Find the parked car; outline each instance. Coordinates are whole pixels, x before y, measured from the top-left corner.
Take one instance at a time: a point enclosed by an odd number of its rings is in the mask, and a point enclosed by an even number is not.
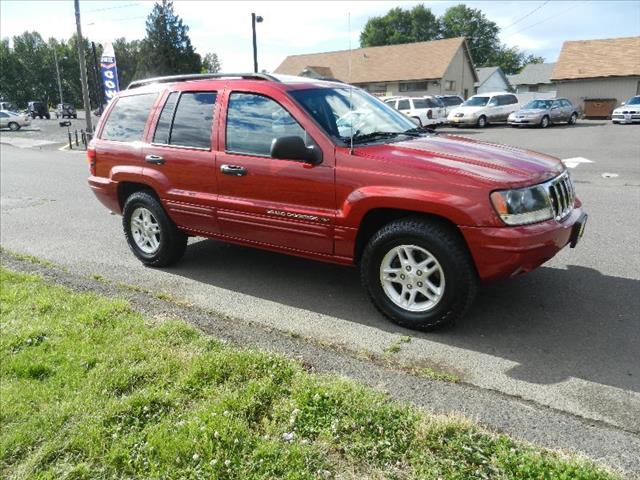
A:
[[[639,96],[635,96],[624,102],[612,112],[612,123],[618,123],[622,124],[627,123],[640,123],[640,94]]]
[[[526,104],[522,109],[512,113],[509,115],[507,123],[513,127],[520,126],[538,126],[542,128],[546,128],[550,125],[565,122],[571,125],[575,125],[580,114],[580,109],[572,104],[568,99],[564,98],[558,99],[539,99],[533,100]]]
[[[77,119],[77,112],[73,104],[67,103],[62,103],[57,105],[56,110],[56,118],[72,118]]]
[[[447,115],[452,108],[457,106],[463,103],[464,99],[457,95],[440,95],[435,97],[440,99],[444,105]]]
[[[0,110],[0,128],[8,128],[13,131],[18,131],[21,127],[30,125],[31,121],[29,116],[6,110]]]
[[[432,101],[425,98],[411,97],[399,97],[394,99],[385,101],[385,103],[411,118],[414,119],[419,126],[435,126],[444,123],[444,119],[440,118],[437,112],[441,111],[439,106]]]
[[[27,111],[30,116],[35,119],[36,116],[41,119],[43,118],[50,119],[50,114],[48,106],[44,102],[38,101],[30,101],[28,105]]]
[[[583,234],[586,216],[564,164],[558,159],[526,150],[424,131],[403,115],[362,90],[339,83],[312,79],[251,73],[231,76],[178,76],[137,81],[117,94],[100,120],[87,152],[90,172],[88,182],[96,197],[111,211],[122,214],[124,235],[133,254],[146,266],[163,267],[178,261],[184,254],[189,236],[201,236],[332,263],[358,266],[363,283],[376,307],[394,322],[410,328],[429,329],[454,321],[468,311],[480,282],[510,277],[536,269],[568,244],[574,248]],[[359,131],[354,135],[339,130],[338,121],[358,111]]]
[[[1,102],[0,103],[0,111],[4,111],[17,112],[18,110],[16,105],[12,102],[7,101],[3,101]]]
[[[513,94],[502,92],[488,93],[478,94],[471,97],[459,106],[453,109],[448,115],[447,120],[452,126],[467,125],[473,125],[479,128],[483,128],[492,123],[506,122],[509,115],[519,109],[519,105],[518,98]]]

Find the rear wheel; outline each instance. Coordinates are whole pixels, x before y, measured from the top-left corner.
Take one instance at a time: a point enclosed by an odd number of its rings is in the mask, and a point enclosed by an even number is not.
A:
[[[478,128],[485,128],[487,124],[487,120],[485,116],[483,115],[481,115],[478,119],[476,124]]]
[[[11,122],[8,124],[8,128],[12,131],[16,131],[20,129],[21,128],[19,124],[15,122]]]
[[[163,267],[177,262],[184,254],[187,244],[187,235],[180,231],[166,213],[158,200],[150,192],[142,191],[134,193],[127,198],[123,211],[123,230],[130,248],[139,260],[146,265],[154,267]]]
[[[377,232],[370,240],[363,254],[361,264],[361,275],[363,283],[376,307],[395,323],[408,328],[428,330],[453,322],[464,314],[472,304],[477,289],[477,280],[474,266],[466,247],[457,234],[445,225],[419,218],[407,218],[390,223]]]
[[[546,128],[548,127],[550,122],[549,117],[545,115],[546,116],[543,116],[540,122],[540,128]]]

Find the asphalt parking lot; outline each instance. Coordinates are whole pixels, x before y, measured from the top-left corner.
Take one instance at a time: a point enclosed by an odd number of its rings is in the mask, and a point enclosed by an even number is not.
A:
[[[640,433],[640,251],[637,237],[640,230],[640,125],[616,126],[606,121],[581,121],[576,127],[558,126],[543,130],[492,126],[482,130],[443,128],[438,131],[522,147],[567,159],[579,194],[590,216],[585,236],[576,249],[566,249],[537,271],[517,278],[484,286],[468,318],[454,327],[431,333],[411,332],[389,323],[369,303],[355,270],[202,239],[193,239],[184,260],[172,269],[154,270],[141,266],[129,251],[121,232],[120,218],[110,214],[96,201],[86,185],[86,163],[81,152],[57,152],[65,137],[43,149],[1,145],[1,245],[12,251],[38,256],[77,272],[160,291],[228,317],[252,321],[325,344],[334,344],[355,352],[368,351],[381,354],[405,334],[413,338],[395,355],[406,364],[434,365],[453,372],[472,385],[515,396],[634,433]],[[0,141],[12,144],[12,137],[51,141],[55,136],[54,121],[36,120],[32,130],[0,134]]]

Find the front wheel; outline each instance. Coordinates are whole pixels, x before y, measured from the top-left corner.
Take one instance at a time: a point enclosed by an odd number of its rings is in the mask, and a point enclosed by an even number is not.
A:
[[[480,128],[485,128],[487,124],[487,120],[485,116],[483,115],[479,117],[477,121],[477,127]]]
[[[545,115],[546,116],[543,116],[540,122],[540,128],[546,128],[548,127],[550,122],[549,117]]]
[[[187,235],[180,231],[166,213],[158,200],[151,193],[144,191],[140,191],[129,196],[125,203],[123,211],[123,230],[129,246],[136,257],[144,264],[153,267],[163,267],[177,262],[184,254],[187,244]]]
[[[571,125],[575,125],[577,122],[577,117],[578,117],[576,113],[574,112],[571,116],[568,122],[570,126]]]
[[[451,323],[464,315],[473,302],[477,287],[477,277],[472,260],[461,238],[449,226],[419,218],[408,218],[392,222],[381,229],[371,238],[362,256],[361,267],[362,281],[376,307],[396,324],[413,329],[428,330]]]
[[[16,131],[20,129],[21,128],[19,124],[15,122],[10,122],[8,125],[9,129],[12,131]]]

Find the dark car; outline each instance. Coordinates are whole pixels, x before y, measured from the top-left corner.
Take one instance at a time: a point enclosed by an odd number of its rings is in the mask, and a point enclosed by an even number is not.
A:
[[[77,118],[77,113],[75,108],[72,104],[68,103],[62,103],[57,105],[56,112],[56,118],[61,118],[59,117],[66,118],[64,117],[71,118]]]
[[[376,306],[392,320],[406,327],[428,329],[454,321],[470,307],[479,282],[511,277],[535,269],[568,245],[575,247],[584,229],[586,217],[565,166],[559,159],[520,148],[502,146],[419,129],[409,118],[362,90],[341,83],[304,78],[250,73],[242,74],[185,75],[136,81],[114,98],[99,123],[88,149],[91,190],[108,209],[123,215],[123,231],[132,252],[147,266],[162,267],[175,262],[186,252],[188,236],[207,237],[328,262],[359,266],[363,283]]]
[[[33,118],[39,117],[40,119],[45,118],[50,119],[50,115],[48,107],[44,102],[38,101],[32,101],[28,103],[28,114]]]

